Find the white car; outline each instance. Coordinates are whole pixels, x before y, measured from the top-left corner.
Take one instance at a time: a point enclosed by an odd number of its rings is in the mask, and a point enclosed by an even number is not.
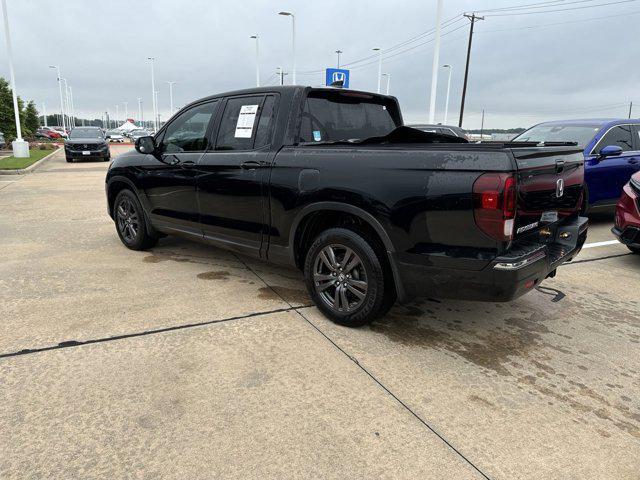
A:
[[[121,133],[114,131],[107,131],[105,137],[109,142],[116,143],[122,143],[126,142],[124,137]]]

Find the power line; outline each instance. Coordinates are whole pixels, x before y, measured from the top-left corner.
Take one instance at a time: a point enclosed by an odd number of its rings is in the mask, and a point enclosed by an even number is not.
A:
[[[574,0],[570,2],[565,2],[565,0],[556,0],[552,1],[549,1],[523,5],[506,7],[491,9],[476,10],[476,13],[498,12],[503,11],[525,10],[530,9],[545,8],[563,6],[574,4],[584,3],[588,3],[593,2],[599,0]]]
[[[586,9],[606,6],[627,3],[634,2],[638,0],[619,0],[617,1],[603,3],[595,5],[585,5],[577,7],[573,7],[558,9],[553,9],[540,11],[526,12],[503,13],[491,14],[485,15],[488,17],[499,17],[510,16],[525,15],[540,14],[567,11],[581,10]]]
[[[576,23],[580,23],[594,21],[599,21],[603,19],[620,17],[639,14],[640,10],[636,10],[627,13],[614,15],[603,16],[599,16],[596,18],[592,18],[577,20],[553,23],[549,23],[538,25],[523,26],[510,28],[501,29],[485,30],[481,30],[475,33],[488,33],[529,29],[545,28],[550,27]]]

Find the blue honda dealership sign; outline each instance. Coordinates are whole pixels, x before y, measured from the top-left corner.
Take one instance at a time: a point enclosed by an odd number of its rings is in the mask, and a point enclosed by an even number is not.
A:
[[[329,86],[333,85],[336,86],[341,86],[345,88],[349,88],[349,70],[346,69],[328,68],[326,70],[326,85]]]

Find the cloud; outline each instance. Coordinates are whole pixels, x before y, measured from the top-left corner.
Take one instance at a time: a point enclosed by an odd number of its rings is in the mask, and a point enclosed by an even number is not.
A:
[[[250,35],[260,34],[262,80],[276,83],[275,70],[279,65],[290,71],[290,19],[276,14],[283,9],[296,14],[298,83],[322,84],[323,73],[303,74],[336,65],[335,49],[343,49],[342,62],[347,63],[373,54],[372,47],[388,48],[434,27],[435,1],[326,0],[322,2],[249,0],[234,2],[194,0],[108,1],[23,2],[8,0],[18,92],[24,98],[46,103],[49,114],[60,108],[55,73],[47,65],[58,64],[73,89],[77,114],[90,118],[99,117],[108,109],[113,115],[117,103],[122,113],[128,101],[130,114],[137,111],[137,97],[143,97],[146,119],[151,117],[151,91],[148,56],[155,56],[159,106],[164,119],[169,115],[168,80],[175,81],[174,96],[177,107],[212,93],[253,86],[255,79],[255,50]],[[633,100],[638,85],[637,49],[634,34],[640,8],[632,3],[572,11],[504,17],[488,17],[476,25],[464,127],[479,127],[481,109],[486,110],[486,127],[526,126],[547,119],[626,115],[628,102]],[[428,113],[433,43],[428,43],[395,56],[390,56],[434,37],[427,36],[386,53],[382,70],[392,74],[391,93],[399,97],[407,122],[426,121]],[[457,121],[467,43],[468,21],[463,19],[444,30],[440,60],[453,66],[449,124]],[[366,90],[376,90],[377,65],[374,59],[353,65],[351,87]],[[462,12],[484,7],[476,1],[445,1],[444,19],[455,17]],[[446,75],[443,69],[439,78],[437,120],[442,121],[446,89]],[[8,63],[5,49],[0,49],[0,75],[8,77]],[[490,8],[537,2],[496,0]]]

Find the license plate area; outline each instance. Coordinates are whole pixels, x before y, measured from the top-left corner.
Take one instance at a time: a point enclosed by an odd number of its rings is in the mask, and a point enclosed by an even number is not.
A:
[[[84,151],[82,151],[82,155],[87,155],[85,156],[91,155],[91,152],[86,150]]]

